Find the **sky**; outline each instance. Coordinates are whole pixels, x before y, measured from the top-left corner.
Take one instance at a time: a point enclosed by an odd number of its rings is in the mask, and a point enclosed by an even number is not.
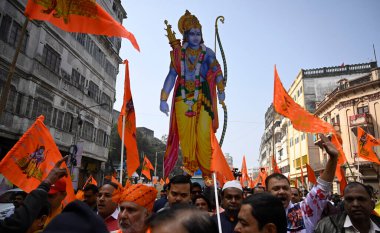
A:
[[[222,149],[224,153],[228,153],[234,158],[234,167],[241,168],[243,155],[245,154],[248,168],[257,167],[261,140],[264,130],[264,116],[273,99],[273,82],[274,66],[275,64],[285,88],[289,88],[301,69],[308,69],[370,62],[375,60],[373,43],[379,59],[380,55],[380,32],[379,28],[380,18],[380,1],[376,0],[359,1],[355,0],[276,0],[257,1],[253,0],[194,0],[190,1],[180,0],[121,0],[122,4],[127,13],[127,18],[123,23],[126,29],[134,34],[139,44],[141,52],[136,51],[127,39],[123,39],[120,53],[121,59],[129,59],[130,78],[136,116],[137,127],[146,127],[154,131],[155,137],[160,138],[169,132],[169,118],[159,110],[160,92],[169,69],[170,59],[169,53],[171,49],[166,34],[164,20],[168,20],[179,39],[183,38],[177,27],[178,19],[188,10],[197,17],[202,25],[203,35],[206,46],[214,50],[215,20],[220,14],[226,18],[224,23],[218,23],[219,32],[227,61],[228,72],[226,92],[226,102],[228,113],[228,121],[227,130]],[[116,85],[116,101],[113,108],[120,111],[122,105],[125,69],[124,65],[120,65]],[[219,104],[220,127],[217,133],[218,139],[222,130],[223,112]],[[217,58],[222,65],[219,48],[217,48]],[[168,102],[171,106],[171,94]]]

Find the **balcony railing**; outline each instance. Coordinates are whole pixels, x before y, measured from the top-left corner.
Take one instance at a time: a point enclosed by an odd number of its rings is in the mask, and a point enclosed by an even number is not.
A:
[[[371,114],[367,113],[361,113],[363,114],[358,114],[350,116],[350,125],[351,127],[356,126],[368,124],[372,124],[372,119]]]

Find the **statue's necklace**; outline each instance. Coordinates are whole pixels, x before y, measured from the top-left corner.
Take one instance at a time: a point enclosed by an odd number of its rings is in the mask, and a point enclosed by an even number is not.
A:
[[[194,60],[197,62],[194,62],[195,66],[195,89],[193,99],[187,99],[186,95],[185,86],[185,69],[186,51],[188,44],[189,43],[185,42],[182,47],[181,50],[181,78],[180,80],[181,94],[183,101],[188,105],[188,109],[185,115],[189,117],[195,116],[196,114],[193,110],[192,112],[192,107],[197,100],[198,100],[200,85],[200,69],[206,53],[206,46],[203,44],[200,45],[202,50],[198,57]]]

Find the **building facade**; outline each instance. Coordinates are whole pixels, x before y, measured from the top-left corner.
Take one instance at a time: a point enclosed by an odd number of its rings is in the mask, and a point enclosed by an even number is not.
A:
[[[380,138],[380,68],[373,68],[370,73],[350,80],[344,77],[338,81],[338,86],[319,103],[317,103],[315,113],[317,116],[333,125],[335,129],[341,136],[343,149],[349,166],[345,166],[346,178],[351,181],[359,181],[373,186],[375,190],[379,190],[379,165],[362,159],[357,156],[358,148],[357,127],[361,127],[368,133],[372,135],[376,138]],[[319,149],[318,163],[322,165],[325,163],[327,156]],[[378,156],[380,152],[380,147],[373,147],[374,151]],[[316,141],[319,138],[315,137]]]
[[[315,145],[315,135],[301,132],[294,129],[289,119],[284,118],[277,116],[275,112],[274,114],[272,104],[265,114],[265,132],[263,136],[260,151],[260,166],[270,166],[270,159],[267,157],[274,152],[277,163],[284,175],[288,175],[293,183],[300,179],[302,172],[307,182],[307,174],[305,164],[308,163],[318,173],[324,168],[327,161],[326,156],[321,160],[319,147]],[[372,69],[377,69],[377,62],[371,62],[369,63],[330,67],[319,68],[307,70],[301,70],[287,92],[294,100],[297,103],[311,113],[316,113],[317,106],[326,96],[334,91],[340,84],[340,80],[345,79],[348,81],[355,80],[363,76],[369,75]]]
[[[119,65],[123,60],[118,56],[121,45],[121,39],[78,33],[68,33],[46,22],[33,20],[27,26],[27,30],[17,62],[5,111],[0,120],[0,138],[1,144],[0,159],[4,156],[39,115],[45,115],[45,122],[62,154],[68,154],[71,146],[76,145],[82,153],[77,159],[79,164],[72,169],[74,187],[77,187],[78,180],[84,180],[91,174],[96,175],[96,179],[101,179],[101,173],[108,155],[109,138],[112,125],[112,110],[115,99],[115,88]],[[25,20],[24,12],[27,0],[6,0],[0,2],[0,86],[2,91],[17,43],[20,39],[22,26]],[[97,2],[116,19],[120,22],[127,16],[119,0],[103,1]]]

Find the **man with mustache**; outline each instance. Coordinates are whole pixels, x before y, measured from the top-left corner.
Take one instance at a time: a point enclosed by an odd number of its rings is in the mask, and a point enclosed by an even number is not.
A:
[[[316,224],[320,220],[322,212],[328,201],[327,197],[331,191],[332,183],[335,173],[339,153],[335,146],[330,141],[328,138],[321,134],[319,134],[322,141],[321,146],[326,151],[329,156],[325,169],[322,175],[318,178],[317,183],[308,194],[303,201],[296,203],[291,203],[291,192],[290,183],[287,177],[278,173],[274,173],[267,177],[265,181],[268,192],[277,197],[281,200],[286,211],[287,223],[287,232],[297,232],[306,233],[313,232]]]
[[[326,217],[319,222],[317,226],[315,231],[316,233],[323,232],[335,233],[336,232],[380,232],[380,217],[372,214],[372,212],[375,206],[375,202],[371,199],[372,195],[372,192],[369,187],[361,183],[357,182],[351,182],[345,187],[344,194],[344,206],[345,212],[337,215]]]
[[[120,230],[112,232],[116,233],[144,233],[146,229],[145,222],[152,212],[154,202],[157,195],[157,191],[155,188],[151,187],[141,184],[137,184],[131,186],[122,192],[119,202],[119,207],[120,211],[118,215],[118,222]]]

